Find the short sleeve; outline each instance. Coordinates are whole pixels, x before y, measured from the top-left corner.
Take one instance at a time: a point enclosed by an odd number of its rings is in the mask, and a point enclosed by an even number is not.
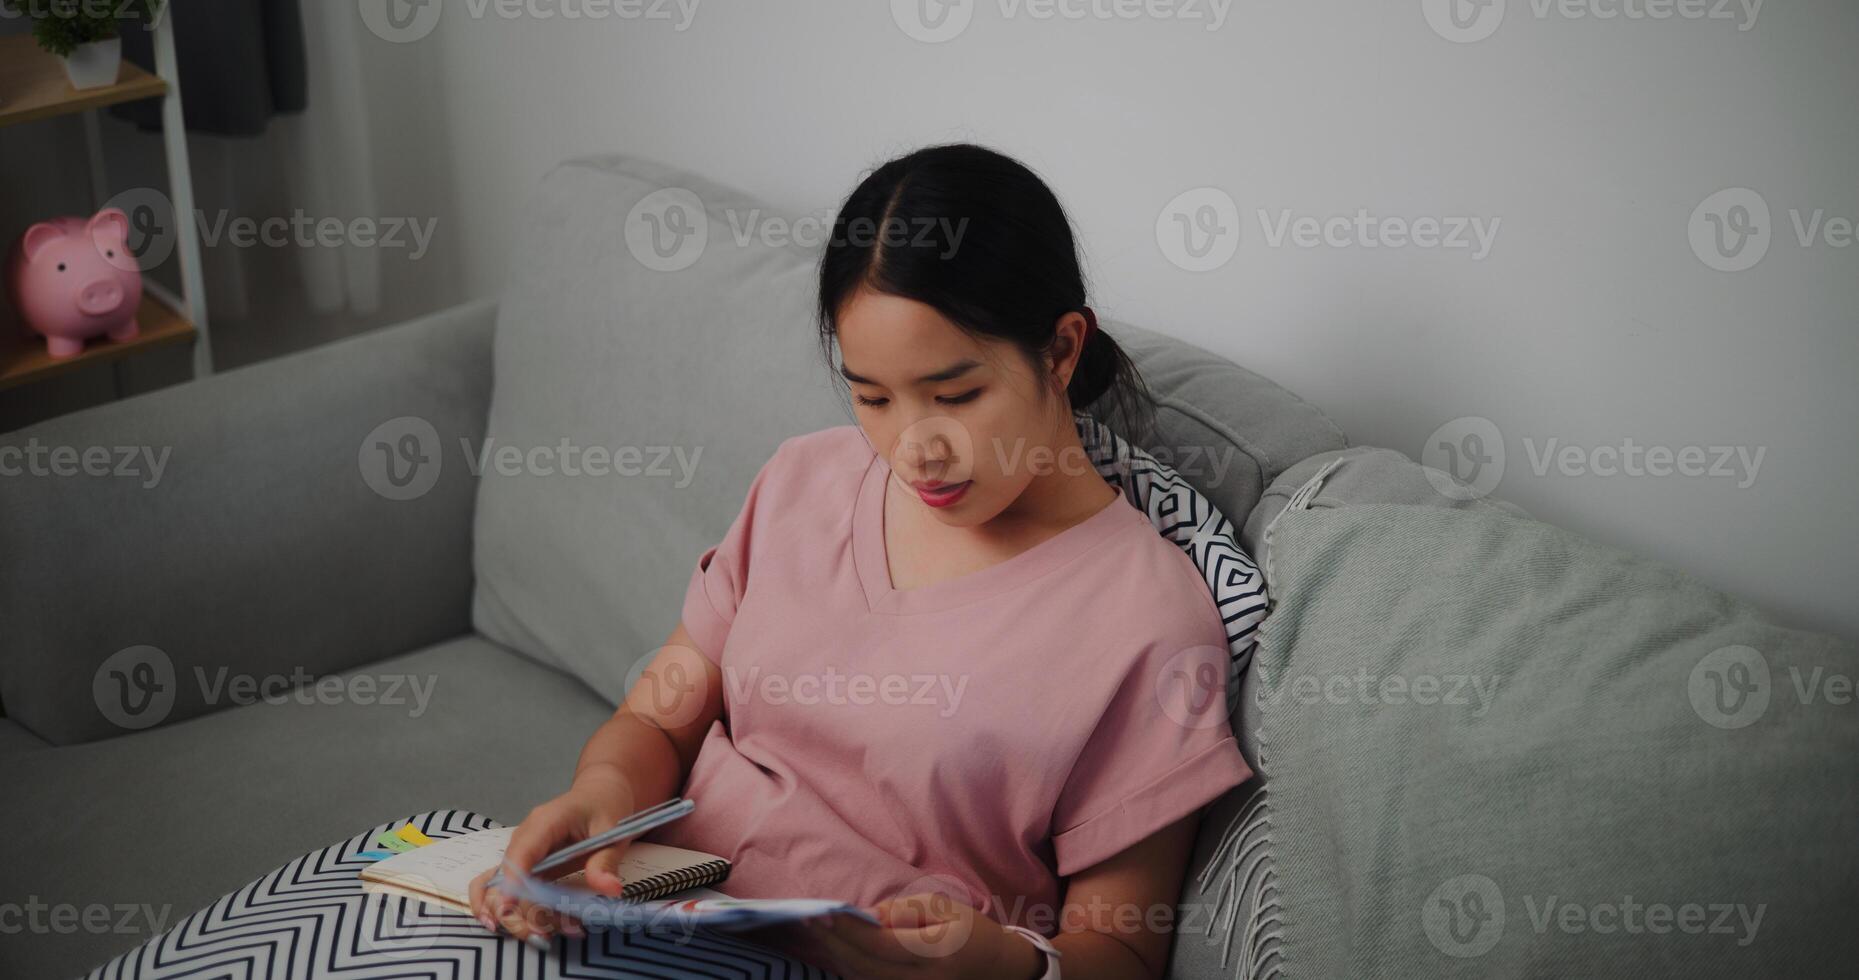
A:
[[[1207,804],[1252,776],[1232,731],[1225,693],[1230,653],[1214,619],[1214,628],[1197,642],[1158,643],[1147,649],[1125,676],[1075,762],[1053,812],[1053,844],[1058,876],[1069,876],[1113,856]]]
[[[720,542],[706,549],[699,557],[688,584],[681,615],[683,624],[703,656],[720,666],[724,646],[737,611],[746,592],[751,559],[751,544],[758,521],[758,511],[765,506],[765,491],[779,454],[779,449],[752,481],[741,509]]]

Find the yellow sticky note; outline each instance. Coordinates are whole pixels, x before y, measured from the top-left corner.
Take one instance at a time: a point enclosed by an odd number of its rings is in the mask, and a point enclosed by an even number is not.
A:
[[[410,844],[421,847],[431,844],[433,841],[412,824],[408,824],[396,831],[396,836]]]

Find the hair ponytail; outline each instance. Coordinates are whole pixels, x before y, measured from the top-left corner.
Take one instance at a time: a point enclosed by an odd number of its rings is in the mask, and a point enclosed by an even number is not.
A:
[[[1092,414],[1129,438],[1145,438],[1152,419],[1153,399],[1134,363],[1115,340],[1101,329],[1093,310],[1087,306],[1080,308],[1088,323],[1082,350],[1067,388],[1067,395],[1075,412]]]

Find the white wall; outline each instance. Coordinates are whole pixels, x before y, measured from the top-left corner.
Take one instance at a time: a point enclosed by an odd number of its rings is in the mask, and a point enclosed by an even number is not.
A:
[[[1504,17],[1490,38],[1454,44],[1430,27],[1421,0],[1238,0],[1213,31],[1208,0],[1195,4],[1202,19],[1035,18],[1033,1],[970,0],[967,29],[942,44],[912,39],[883,0],[699,0],[688,27],[657,19],[472,16],[473,0],[453,0],[431,34],[412,44],[370,41],[373,58],[419,59],[421,84],[396,94],[431,108],[447,145],[409,137],[406,161],[454,183],[447,223],[474,295],[497,290],[522,194],[554,162],[568,155],[623,148],[699,169],[799,213],[831,208],[869,166],[923,143],[973,139],[1020,157],[1050,180],[1080,227],[1099,310],[1191,340],[1277,379],[1332,414],[1356,443],[1391,446],[1418,458],[1435,427],[1464,415],[1490,419],[1500,430],[1508,467],[1497,492],[1550,521],[1678,564],[1753,599],[1782,621],[1859,636],[1859,247],[1799,246],[1788,209],[1859,219],[1859,5],[1849,0],[1770,0],[1750,24],[1744,0],[1723,8],[1736,20],[1569,17],[1567,3],[1537,16],[1535,0],[1498,0]],[[1464,218],[1498,224],[1492,250],[1271,246],[1255,214],[1352,215],[1361,207],[1378,216]],[[1532,458],[1551,438],[1581,446],[1735,447],[1764,454],[1751,486],[1734,477],[1537,475]],[[1759,265],[1734,274],[1706,267],[1687,239],[1694,207],[1724,187],[1754,188],[1773,210],[1773,244]],[[1176,195],[1206,185],[1230,195],[1241,217],[1237,253],[1216,271],[1192,273],[1170,262],[1157,240],[1157,220]],[[1681,11],[1658,0],[1594,0],[1599,12]],[[530,10],[583,10],[584,0],[527,0]],[[1120,10],[1111,0],[1079,0],[1066,8]]]

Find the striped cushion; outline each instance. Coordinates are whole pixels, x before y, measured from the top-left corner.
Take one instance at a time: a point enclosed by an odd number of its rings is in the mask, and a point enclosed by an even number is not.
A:
[[[557,936],[547,954],[509,937],[493,935],[470,916],[409,899],[365,892],[358,874],[371,862],[360,855],[378,835],[411,822],[434,840],[490,828],[498,824],[471,812],[446,810],[381,824],[349,839],[294,860],[186,918],[174,928],[90,973],[90,978],[191,978],[195,980],[286,978],[343,978],[347,980],[498,978],[537,980],[635,978],[796,978],[830,980],[833,975],[745,941],[708,930],[661,933],[604,931],[580,940]]]
[[[1131,504],[1148,516],[1158,533],[1182,548],[1200,569],[1224,621],[1230,654],[1227,694],[1229,717],[1236,717],[1242,677],[1256,646],[1256,634],[1269,608],[1264,576],[1238,543],[1235,527],[1197,490],[1172,469],[1088,415],[1073,416],[1084,449],[1099,474],[1120,491]]]

